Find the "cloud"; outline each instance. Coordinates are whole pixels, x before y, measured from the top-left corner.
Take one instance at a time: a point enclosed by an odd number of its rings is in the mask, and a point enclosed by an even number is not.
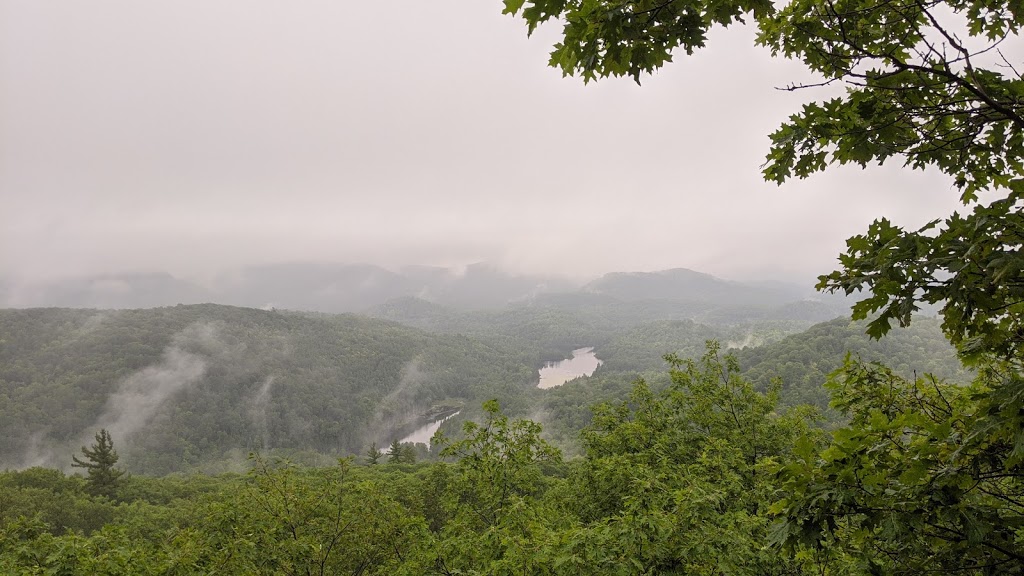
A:
[[[950,213],[957,195],[944,177],[900,168],[844,169],[778,188],[763,182],[760,172],[771,131],[805,101],[828,92],[782,92],[773,88],[809,78],[803,67],[755,47],[749,27],[712,31],[707,48],[671,64],[638,87],[626,79],[586,85],[545,66],[559,27],[546,26],[528,39],[522,22],[500,15],[500,4],[487,2],[279,3],[266,0],[154,3],[113,0],[104,4],[7,2],[0,24],[0,191],[0,268],[17,277],[157,271],[193,278],[247,265],[293,260],[452,265],[488,260],[515,271],[596,276],[604,272],[690,267],[726,277],[806,277],[829,271],[845,240],[882,214],[908,226]]]

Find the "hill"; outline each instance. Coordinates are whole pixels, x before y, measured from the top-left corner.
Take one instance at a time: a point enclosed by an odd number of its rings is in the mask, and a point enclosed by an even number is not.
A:
[[[582,291],[612,296],[624,300],[665,300],[703,302],[734,306],[741,305],[776,305],[800,299],[803,291],[796,287],[782,285],[771,287],[753,285],[723,280],[707,274],[683,268],[652,272],[610,273],[584,286]]]
[[[882,340],[874,340],[865,335],[866,323],[840,318],[813,326],[807,330],[759,347],[748,347],[735,351],[746,376],[756,383],[767,384],[771,378],[778,377],[783,381],[783,400],[785,404],[806,403],[826,407],[830,397],[822,386],[828,374],[840,367],[847,352],[857,356],[866,361],[882,362],[906,377],[928,373],[952,382],[967,382],[974,376],[962,367],[953,348],[943,335],[938,318],[918,317],[907,328],[895,328]]]
[[[390,432],[416,422],[436,404],[476,404],[488,397],[505,398],[511,406],[532,392],[536,374],[532,360],[464,336],[433,334],[379,320],[353,316],[318,316],[211,305],[197,305],[143,310],[106,311],[59,309],[0,310],[0,467],[43,465],[66,467],[72,454],[102,426],[110,430],[129,470],[156,474],[202,467],[243,455],[250,450],[311,450],[326,454],[360,453],[370,441],[386,441]]]
[[[705,352],[704,341],[711,338],[720,340],[724,352],[736,356],[743,376],[764,388],[775,376],[782,380],[781,400],[782,405],[811,404],[825,411],[829,419],[837,416],[828,412],[829,393],[823,386],[829,373],[840,367],[847,350],[868,361],[884,361],[900,373],[908,375],[930,373],[952,382],[967,382],[973,375],[962,368],[954,350],[945,339],[935,318],[919,317],[908,328],[896,328],[881,341],[871,340],[865,333],[867,323],[840,318],[818,324],[794,334],[791,325],[774,326],[770,323],[747,327],[740,331],[717,328],[688,321],[655,322],[637,326],[596,349],[597,356],[605,362],[589,377],[581,377],[549,390],[538,398],[533,417],[544,423],[546,434],[572,452],[577,442],[578,431],[590,422],[592,408],[596,403],[626,400],[635,380],[641,376],[656,390],[668,384],[664,354],[672,353],[682,358],[696,359]]]

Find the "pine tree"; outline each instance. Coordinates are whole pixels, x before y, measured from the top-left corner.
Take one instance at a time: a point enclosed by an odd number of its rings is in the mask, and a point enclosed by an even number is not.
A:
[[[368,465],[373,465],[378,464],[380,459],[383,455],[383,453],[377,446],[375,442],[371,444],[371,445],[367,452],[366,456]]]
[[[81,447],[86,460],[73,456],[72,467],[83,468],[87,470],[88,491],[95,496],[103,496],[114,499],[123,482],[125,472],[115,467],[119,457],[113,446],[111,437],[107,429],[101,429],[95,436],[96,442],[89,448]]]
[[[398,440],[394,440],[391,444],[387,453],[389,463],[402,463],[402,448],[401,444]]]

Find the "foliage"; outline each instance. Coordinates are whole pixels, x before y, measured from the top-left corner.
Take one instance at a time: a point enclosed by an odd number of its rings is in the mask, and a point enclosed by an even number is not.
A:
[[[408,442],[404,443],[394,440],[386,453],[388,457],[388,462],[392,464],[411,464],[415,463],[417,454],[415,445]]]
[[[106,429],[101,429],[95,436],[96,442],[89,448],[81,447],[85,460],[80,459],[76,456],[72,458],[73,462],[71,466],[85,469],[87,473],[87,488],[90,493],[113,499],[117,497],[123,482],[124,471],[115,467],[119,457],[113,446],[112,438]]]
[[[431,333],[377,320],[347,316],[310,315],[209,305],[118,311],[50,309],[0,310],[0,466],[56,465],[71,458],[68,448],[84,432],[103,427],[119,431],[120,465],[135,473],[162,474],[179,471],[244,471],[246,452],[253,450],[322,465],[339,456],[363,453],[371,442],[391,441],[384,431],[405,429],[438,407],[465,408],[464,417],[484,417],[477,407],[486,398],[497,398],[510,416],[531,413],[547,394],[534,388],[536,370],[545,361],[584,345],[606,349],[611,369],[663,371],[662,354],[670,351],[696,355],[707,337],[723,337],[743,328],[706,328],[683,318],[714,310],[689,303],[644,300],[626,302],[596,294],[551,295],[508,310],[460,313]],[[116,424],[117,399],[129,396],[145,400],[144,426],[127,431]],[[578,403],[579,423],[559,433],[571,440],[586,421],[586,407],[605,398],[590,397]],[[800,322],[777,329],[784,334],[805,326]],[[627,393],[632,376],[622,378],[621,394]]]
[[[736,363],[712,346],[701,362],[672,359],[671,384],[657,395],[640,383],[627,403],[601,407],[584,437],[585,454],[568,463],[542,437],[540,424],[506,416],[494,401],[484,403],[482,422],[465,422],[460,437],[435,436],[445,462],[353,467],[347,458],[330,468],[308,468],[256,457],[247,476],[130,478],[121,503],[113,504],[114,514],[89,533],[59,532],[36,516],[47,500],[41,497],[15,517],[0,515],[0,571],[7,573],[110,574],[444,574],[717,574],[722,573],[799,574],[802,564],[766,548],[769,504],[778,493],[771,471],[789,463],[792,443],[798,438],[816,438],[799,412],[779,413],[775,407],[777,388],[764,395],[739,376]],[[75,498],[92,501],[81,479],[36,469],[0,475],[0,505],[26,490],[57,490],[68,484],[80,486]]]
[[[560,518],[548,508],[541,497],[557,479],[544,474],[561,466],[560,452],[540,438],[540,425],[527,420],[511,420],[500,411],[498,403],[492,400],[484,404],[485,420],[479,424],[471,421],[464,423],[461,438],[453,440],[439,434],[434,443],[443,447],[440,457],[457,459],[452,467],[443,501],[447,519],[439,536],[438,551],[435,563],[442,573],[533,574],[549,573],[540,547],[548,540],[552,524],[557,524]]]
[[[934,166],[955,177],[966,201],[990,186],[1006,186],[1021,175],[1024,82],[1008,60],[997,51],[1001,40],[1016,33],[1024,22],[1024,10],[1009,0],[985,2],[965,0],[894,1],[848,0],[837,2],[798,0],[779,7],[765,0],[644,0],[504,0],[505,13],[521,15],[531,30],[551,19],[563,20],[562,39],[552,51],[551,64],[590,81],[598,77],[628,75],[637,79],[672,60],[672,51],[680,46],[688,53],[704,46],[708,28],[753,19],[759,31],[758,43],[783,56],[799,59],[827,83],[840,82],[847,86],[846,96],[808,105],[772,136],[773,145],[764,175],[780,183],[792,176],[804,177],[831,164],[881,162],[899,154],[912,167]],[[966,22],[965,31],[957,27],[955,16]]]
[[[597,408],[593,423],[584,434],[585,456],[572,480],[583,525],[571,560],[581,572],[590,566],[611,574],[710,574],[733,573],[783,574],[798,571],[798,567],[764,547],[769,523],[766,507],[777,492],[771,470],[786,462],[796,437],[814,438],[801,412],[777,413],[778,386],[762,394],[740,376],[735,358],[720,356],[717,343],[709,343],[708,351],[699,362],[671,357],[671,385],[656,395],[640,380],[627,402]]]
[[[965,359],[976,362],[992,355],[1005,359],[1021,358],[1024,339],[1024,282],[1021,278],[1024,262],[1021,247],[1024,242],[1024,219],[1021,214],[1021,196],[1024,184],[1015,184],[1015,189],[1009,196],[986,205],[977,205],[966,215],[954,214],[943,222],[933,221],[916,231],[908,232],[884,219],[874,222],[866,233],[847,240],[848,252],[840,257],[844,269],[821,277],[820,287],[852,293],[867,287],[873,295],[854,306],[854,318],[866,318],[879,311],[871,321],[869,332],[878,337],[888,332],[893,321],[907,326],[919,302],[941,305],[944,329]]]
[[[457,492],[460,496],[458,506],[469,510],[474,521],[487,525],[493,524],[519,500],[535,494],[542,488],[542,465],[557,465],[561,459],[559,451],[540,438],[541,427],[536,423],[528,420],[509,421],[508,417],[501,413],[497,401],[488,401],[483,405],[487,419],[481,424],[469,421],[463,424],[463,438],[454,442],[441,435],[438,443],[443,447],[440,453],[441,458],[456,458]]]
[[[101,311],[56,309],[0,310],[0,468],[43,463],[53,466],[71,459],[67,449],[87,430],[91,433],[102,426],[116,431],[117,399],[137,398],[147,409],[135,414],[143,424],[119,440],[120,465],[133,472],[164,474],[176,471],[244,469],[248,450],[276,451],[297,459],[297,451],[312,451],[334,456],[361,453],[376,437],[371,430],[403,427],[438,403],[460,405],[496,396],[529,396],[535,375],[532,359],[464,336],[433,334],[383,321],[351,316],[314,316],[212,305],[202,305],[142,310]]]
[[[971,388],[944,387],[931,377],[909,381],[886,368],[849,362],[833,376],[839,385],[835,406],[851,415],[850,425],[837,431],[831,446],[821,453],[808,444],[800,449],[800,462],[785,467],[788,497],[774,508],[783,515],[774,539],[818,551],[848,553],[869,573],[920,573],[924,572],[1019,573],[1023,565],[1021,462],[1024,458],[1024,324],[1024,258],[1021,254],[1024,236],[1024,76],[999,46],[1024,26],[1024,10],[1017,0],[796,0],[781,5],[751,0],[504,0],[505,12],[524,17],[531,32],[543,21],[563,20],[563,39],[553,50],[551,64],[590,80],[600,76],[629,75],[636,79],[669,61],[677,46],[689,52],[704,45],[706,31],[715,24],[727,26],[750,16],[758,28],[758,42],[776,54],[800,60],[825,84],[845,85],[843,96],[806,104],[774,133],[763,176],[777,183],[808,176],[833,165],[881,163],[896,157],[910,168],[934,168],[949,176],[971,212],[934,221],[911,233],[880,218],[863,234],[849,239],[841,270],[819,277],[818,289],[847,293],[870,292],[854,308],[854,319],[869,319],[868,333],[877,339],[890,331],[894,322],[906,327],[923,304],[941,306],[942,328],[963,359],[979,367],[979,381]]]
[[[541,22],[563,20],[562,41],[554,46],[550,64],[589,80],[604,76],[628,75],[636,79],[671,61],[673,50],[681,46],[687,53],[704,46],[708,28],[752,19],[758,28],[758,42],[779,55],[800,60],[825,84],[845,85],[845,95],[805,105],[771,136],[772,143],[764,170],[765,179],[781,183],[795,176],[802,178],[836,164],[881,163],[895,156],[912,168],[935,167],[952,178],[965,204],[977,202],[980,192],[1002,189],[1008,194],[986,205],[976,203],[971,214],[934,222],[910,234],[881,218],[863,235],[851,238],[840,271],[820,277],[820,288],[852,294],[865,288],[873,294],[854,309],[858,319],[880,309],[870,328],[874,336],[886,333],[894,319],[905,326],[920,302],[943,303],[944,329],[969,358],[984,352],[1015,356],[1024,337],[1020,325],[1024,296],[1021,274],[1022,195],[1024,184],[1024,78],[999,45],[1024,26],[1024,10],[1013,0],[840,0],[796,0],[779,7],[764,0],[586,0],[504,0],[505,12],[524,17],[531,33]],[[793,90],[811,86],[791,85]]]
[[[20,518],[31,518],[45,526],[47,531],[58,536],[70,532],[91,533],[114,520],[116,505],[107,498],[93,498],[91,493],[87,491],[85,482],[80,476],[65,476],[61,471],[35,467],[19,472],[0,472],[0,527],[15,522]]]
[[[203,533],[199,563],[236,574],[329,574],[346,573],[389,574],[389,567],[400,560],[401,552],[423,526],[415,516],[408,515],[375,481],[349,481],[349,462],[342,459],[337,467],[320,472],[299,469],[286,463],[274,466],[257,457],[250,482],[237,498],[215,503],[209,508],[210,520],[199,528]]]
[[[830,385],[836,389],[835,406],[850,417],[850,425],[835,431],[832,444],[820,453],[808,445],[801,448],[796,459],[780,472],[785,497],[773,506],[780,516],[772,538],[788,545],[800,544],[821,550],[837,548],[857,559],[863,572],[892,574],[951,573],[1020,573],[1024,564],[1024,455],[1016,449],[1013,438],[977,431],[976,422],[985,420],[988,375],[982,375],[974,386],[950,386],[930,376],[908,380],[879,364],[866,363],[848,358],[844,368],[836,372]]]
[[[601,370],[613,370],[641,372],[647,370],[662,370],[665,366],[663,358],[666,353],[676,354],[682,357],[699,357],[703,352],[705,342],[710,339],[722,339],[723,331],[687,320],[648,323],[629,330],[600,348],[600,357],[603,363]]]
[[[377,445],[374,441],[367,450],[365,457],[367,465],[375,465],[379,463],[380,458],[382,458],[384,454],[377,446]]]
[[[866,322],[852,322],[841,318],[815,325],[800,333],[788,335],[770,343],[729,350],[739,364],[743,378],[751,381],[760,392],[770,389],[774,380],[780,380],[779,403],[783,406],[812,405],[821,410],[827,426],[842,424],[844,420],[836,411],[829,409],[830,393],[822,386],[831,372],[842,366],[846,352],[852,352],[865,360],[887,362],[897,373],[907,377],[927,373],[956,382],[969,382],[974,376],[959,363],[955,350],[943,336],[938,319],[919,317],[910,327],[894,329],[884,340],[873,340],[864,334]],[[655,351],[674,351],[679,358],[698,358],[700,351],[693,341],[705,332],[688,322],[652,324],[629,331],[627,335],[608,344],[600,352],[604,363],[593,376],[578,379],[549,390],[537,400],[535,418],[544,423],[546,436],[570,455],[580,452],[579,433],[592,422],[592,407],[597,404],[626,401],[637,377],[642,377],[655,394],[667,388],[670,381],[663,356],[655,359]],[[736,340],[759,333],[755,331],[735,335]],[[633,367],[634,371],[617,371],[622,366]]]
[[[875,340],[865,335],[866,322],[852,322],[842,318],[816,325],[801,333],[788,336],[777,342],[735,351],[745,376],[761,386],[767,386],[774,377],[780,379],[783,387],[779,400],[785,405],[812,404],[825,411],[830,403],[829,390],[822,386],[831,373],[842,366],[847,353],[853,353],[863,360],[884,362],[899,374],[911,378],[918,374],[929,373],[951,381],[967,383],[974,376],[959,363],[955,350],[944,337],[938,321],[932,318],[918,317],[911,326],[894,329],[885,339]]]

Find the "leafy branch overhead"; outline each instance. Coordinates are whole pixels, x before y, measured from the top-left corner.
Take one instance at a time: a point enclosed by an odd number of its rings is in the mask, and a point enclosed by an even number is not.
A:
[[[1024,62],[1010,45],[1024,23],[1024,5],[1015,0],[796,0],[783,4],[757,0],[505,0],[505,12],[524,18],[531,33],[540,24],[556,19],[562,23],[562,40],[554,46],[549,64],[587,81],[610,76],[630,76],[636,81],[671,61],[677,48],[689,54],[705,45],[709,28],[750,21],[757,27],[757,43],[776,55],[801,61],[819,80],[811,84],[792,84],[786,89],[797,90],[830,84],[845,86],[844,95],[807,103],[773,133],[763,172],[765,179],[780,184],[794,177],[804,178],[833,165],[882,163],[895,157],[912,169],[935,168],[950,177],[969,211],[910,233],[879,219],[866,234],[851,239],[840,270],[820,277],[819,289],[853,294],[869,290],[873,295],[858,304],[855,317],[879,313],[870,332],[876,337],[888,332],[892,320],[905,325],[920,303],[942,303],[946,332],[968,359],[991,352],[1002,357],[1019,357],[1021,301],[1021,194],[1024,189]],[[978,203],[979,193],[1000,190],[1005,194],[987,206]]]

